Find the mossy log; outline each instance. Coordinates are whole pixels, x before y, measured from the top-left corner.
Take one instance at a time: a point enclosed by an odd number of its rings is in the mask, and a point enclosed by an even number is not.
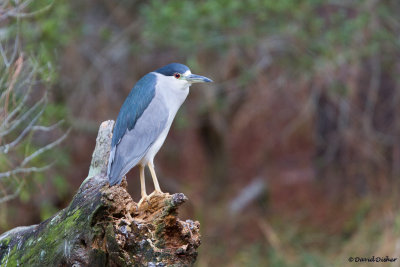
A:
[[[105,173],[114,121],[106,121],[100,127],[99,134],[96,141],[96,145],[88,178],[82,184],[69,206],[42,223],[26,227],[19,227],[0,235],[0,266],[189,266],[193,264],[197,255],[196,251],[200,244],[199,223],[190,220],[182,221],[177,218],[177,208],[188,199],[182,194],[170,194],[155,195],[138,207],[126,190],[126,179],[118,186],[109,187]]]

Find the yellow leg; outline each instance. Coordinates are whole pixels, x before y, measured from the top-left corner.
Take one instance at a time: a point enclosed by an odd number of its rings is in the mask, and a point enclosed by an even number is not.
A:
[[[141,198],[138,204],[139,206],[148,196],[146,192],[145,180],[144,169],[145,171],[144,166],[140,165],[139,166],[140,174],[141,190]]]
[[[162,192],[160,188],[156,174],[154,168],[153,163],[149,162],[148,165],[149,169],[151,173],[155,189],[155,192],[159,193],[163,193]]]
[[[141,190],[141,197],[144,198],[147,196],[145,183],[144,166],[140,166],[139,168],[140,170],[140,174]]]

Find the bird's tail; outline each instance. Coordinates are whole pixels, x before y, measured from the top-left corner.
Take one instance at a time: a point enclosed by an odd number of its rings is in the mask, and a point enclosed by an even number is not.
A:
[[[108,176],[108,178],[110,186],[113,186],[117,184],[119,185],[121,183],[122,179],[120,178],[117,177],[119,176]]]
[[[116,185],[121,183],[122,179],[120,176],[120,174],[112,170],[114,160],[115,156],[116,147],[115,146],[111,149],[108,164],[107,172],[107,176],[109,181],[110,186]]]

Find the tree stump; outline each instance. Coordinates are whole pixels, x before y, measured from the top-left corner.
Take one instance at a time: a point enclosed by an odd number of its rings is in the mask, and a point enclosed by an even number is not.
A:
[[[39,224],[25,227],[18,227],[0,235],[0,266],[172,266],[190,266],[196,261],[197,249],[200,245],[199,222],[190,220],[182,221],[177,218],[177,210],[187,199],[182,193],[155,195],[138,207],[126,190],[127,184],[125,178],[120,186],[109,187],[106,172],[114,121],[105,121],[100,127],[93,156],[88,178],[84,181],[68,207],[62,210],[47,220]]]

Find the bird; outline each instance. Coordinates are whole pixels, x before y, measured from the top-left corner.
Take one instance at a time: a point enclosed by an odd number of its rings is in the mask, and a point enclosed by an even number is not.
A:
[[[209,78],[191,73],[190,69],[186,65],[178,63],[171,63],[145,75],[136,83],[121,107],[113,131],[110,153],[107,170],[107,175],[110,186],[121,184],[122,178],[134,167],[138,165],[139,169],[141,188],[141,200],[137,203],[141,204],[146,198],[150,197],[154,194],[163,194],[159,185],[154,166],[154,158],[164,142],[177,112],[189,94],[189,87],[195,83],[203,83],[214,82]],[[146,166],[150,169],[155,191],[151,194],[147,195],[146,191],[144,170]]]

